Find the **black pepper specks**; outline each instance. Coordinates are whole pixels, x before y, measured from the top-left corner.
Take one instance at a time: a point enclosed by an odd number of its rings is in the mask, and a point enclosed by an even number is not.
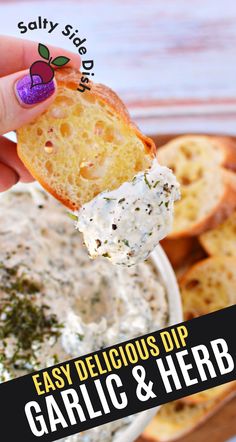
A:
[[[168,185],[168,183],[165,183],[163,187],[163,190],[167,193],[171,193],[171,189]]]
[[[97,249],[102,246],[100,245],[102,244],[100,239],[96,239],[95,241],[97,246]]]

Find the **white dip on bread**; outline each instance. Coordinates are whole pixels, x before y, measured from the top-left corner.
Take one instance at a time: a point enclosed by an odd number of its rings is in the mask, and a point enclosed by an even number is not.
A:
[[[2,382],[25,373],[76,357],[133,337],[147,333],[167,325],[168,317],[168,306],[165,289],[160,281],[160,277],[150,261],[129,268],[114,266],[102,257],[96,260],[89,259],[86,250],[78,239],[78,233],[71,228],[71,222],[66,213],[66,209],[49,196],[41,196],[38,205],[34,203],[30,193],[18,193],[8,192],[1,195],[0,235],[1,239],[0,262],[0,378]],[[90,430],[84,434],[68,437],[67,442],[112,442],[116,431],[123,428],[134,416]]]
[[[153,250],[161,239],[163,239],[171,230],[173,217],[174,203],[179,197],[179,186],[171,170],[166,167],[159,165],[155,158],[151,168],[143,172],[138,173],[131,182],[126,182],[116,189],[112,191],[100,193],[88,203],[84,204],[78,213],[78,220],[75,225],[83,234],[85,243],[92,258],[99,256],[103,256],[107,258],[114,264],[126,265],[130,266],[145,260]]]

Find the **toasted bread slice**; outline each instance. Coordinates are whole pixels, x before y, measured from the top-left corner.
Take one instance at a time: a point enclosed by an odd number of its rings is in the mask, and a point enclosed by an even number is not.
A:
[[[224,395],[223,394],[220,400],[209,400],[209,401],[197,404],[185,404],[179,401],[174,401],[162,406],[158,413],[145,430],[143,434],[143,442],[168,442],[177,440],[181,437],[191,432],[208,418],[215,413],[228,401],[233,397],[233,393],[230,394]]]
[[[226,168],[230,165],[233,170],[236,166],[236,149],[234,143],[230,140],[211,137],[193,136],[180,137],[168,143],[158,150],[158,158],[161,164],[165,165],[172,169],[181,185],[181,200],[175,204],[175,213],[173,229],[168,238],[178,238],[197,235],[217,226],[229,216],[236,206],[236,174]]]
[[[177,176],[181,178],[183,182],[191,183],[197,180],[202,173],[202,169],[206,168],[213,168],[217,166],[236,170],[236,144],[231,138],[225,137],[206,136],[193,134],[177,137],[166,144],[158,150],[158,157],[163,164],[168,163],[170,168],[174,171]]]
[[[236,391],[236,382],[232,381],[222,385],[194,394],[181,399],[181,402],[185,403],[194,404],[198,404],[212,400],[218,400],[223,396],[229,394]]]
[[[219,169],[206,171],[205,175],[196,182],[188,186],[181,185],[181,197],[180,201],[176,202],[173,229],[168,238],[176,239],[181,237],[198,235],[207,230],[216,227],[228,217],[236,207],[236,174],[221,168],[217,168]]]
[[[123,182],[131,180],[139,172],[149,167],[156,153],[156,148],[154,142],[142,134],[131,121],[127,110],[122,102],[112,90],[103,85],[90,83],[91,90],[82,93],[77,90],[80,83],[81,74],[69,68],[56,70],[57,92],[55,100],[46,111],[33,122],[24,126],[18,130],[18,155],[34,177],[41,183],[44,188],[72,210],[78,209],[83,204],[89,201],[99,193],[106,190],[112,190],[120,186]]]
[[[180,287],[182,299],[184,318],[186,320],[205,314],[209,313],[236,303],[236,258],[212,257],[199,262],[191,267],[182,277],[180,281]],[[235,382],[231,382],[187,397],[182,399],[183,402],[192,403],[198,403],[221,397],[222,394],[228,393],[235,389]]]
[[[215,311],[226,307],[236,303],[236,258],[224,257],[211,257],[201,261],[194,265],[184,274],[180,280],[180,287],[183,306],[184,318],[186,320]]]
[[[230,216],[230,217],[217,227],[211,230],[200,235],[199,240],[202,246],[208,254],[213,256],[222,255],[236,258],[236,210]]]

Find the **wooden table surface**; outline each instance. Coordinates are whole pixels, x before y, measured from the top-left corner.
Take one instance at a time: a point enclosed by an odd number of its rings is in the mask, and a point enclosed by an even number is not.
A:
[[[95,81],[101,81],[115,89],[124,100],[135,120],[146,133],[155,134],[188,132],[225,133],[236,135],[236,0],[230,0],[96,0],[62,1],[18,2],[0,0],[0,25],[1,33],[23,37],[16,26],[19,21],[30,22],[40,15],[60,24],[60,32],[67,23],[79,30],[78,35],[86,38],[89,57],[95,60]],[[212,442],[224,442],[230,436],[236,433],[236,398],[203,426],[180,442],[193,442],[210,438]],[[75,50],[71,42],[59,32],[49,34],[41,30],[24,33],[24,38],[57,45],[71,50]]]

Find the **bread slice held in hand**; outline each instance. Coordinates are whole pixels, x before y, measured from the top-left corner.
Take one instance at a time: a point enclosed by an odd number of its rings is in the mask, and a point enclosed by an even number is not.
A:
[[[56,98],[50,107],[35,121],[19,129],[17,133],[18,137],[18,155],[34,177],[49,192],[72,210],[77,210],[85,203],[91,200],[102,191],[115,189],[126,181],[130,181],[139,172],[149,168],[156,153],[156,147],[152,140],[142,134],[132,122],[124,104],[112,90],[103,85],[90,83],[91,90],[82,93],[77,90],[79,86],[81,74],[69,68],[56,70],[57,90]]]
[[[173,170],[181,186],[181,200],[176,203],[174,223],[172,231],[168,237],[171,238],[178,238],[197,235],[217,226],[229,216],[236,206],[236,174],[232,171],[236,169],[236,147],[232,139],[192,135],[187,136],[178,137],[158,150],[158,158],[161,164],[166,166]]]
[[[171,170],[159,165],[155,157],[156,149],[154,142],[142,134],[132,122],[124,105],[114,92],[102,85],[90,84],[91,89],[82,93],[77,90],[80,83],[81,74],[70,69],[64,69],[56,72],[58,90],[55,100],[45,113],[35,121],[19,129],[18,134],[18,154],[33,176],[53,195],[69,208],[79,213],[74,215],[77,220],[75,226],[83,235],[90,257],[95,258],[99,256],[105,257],[115,264],[130,266],[145,260],[160,241],[168,234],[172,227],[173,211],[174,202],[179,198],[179,186]]]

